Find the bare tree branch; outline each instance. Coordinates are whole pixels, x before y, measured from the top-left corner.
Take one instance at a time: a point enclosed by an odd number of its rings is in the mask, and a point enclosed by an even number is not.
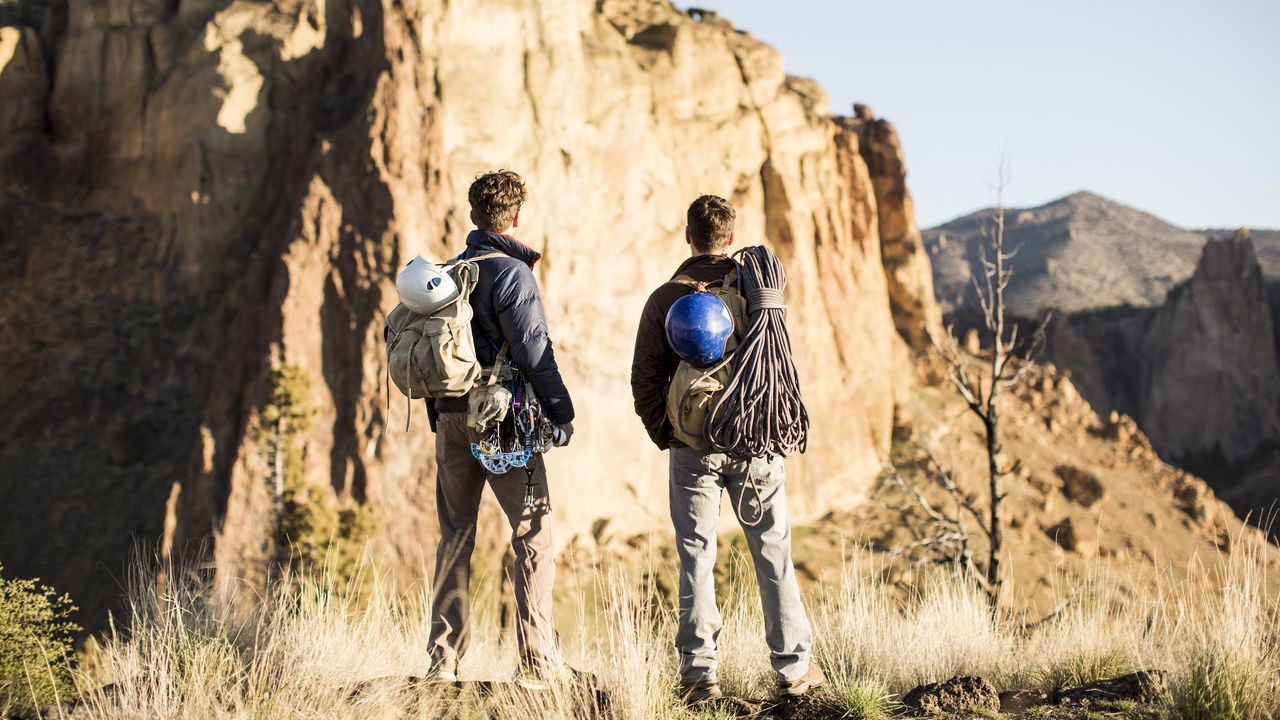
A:
[[[930,336],[930,342],[947,367],[946,378],[982,425],[987,455],[987,501],[981,505],[960,490],[954,478],[930,452],[928,456],[936,471],[930,474],[934,483],[947,493],[955,507],[953,516],[935,507],[894,469],[889,475],[890,482],[905,492],[911,502],[897,509],[904,523],[911,523],[920,513],[927,528],[917,533],[907,551],[922,551],[936,561],[956,562],[975,574],[994,603],[998,603],[1003,581],[1003,521],[1001,505],[1007,494],[1002,489],[1004,477],[1017,472],[1020,464],[1007,465],[1001,459],[999,399],[1002,389],[1021,380],[1031,363],[1017,359],[1020,328],[1017,323],[1007,328],[1006,292],[1014,274],[1009,262],[1016,257],[1021,248],[1005,249],[1006,215],[1003,198],[1011,173],[1006,152],[996,170],[995,190],[996,202],[991,225],[983,230],[984,243],[977,255],[978,266],[971,279],[991,349],[984,378],[980,370],[976,377],[969,374],[968,366],[981,361],[962,352],[952,326],[948,326],[946,339],[941,342]],[[975,521],[988,543],[984,572],[979,575],[971,553],[966,517]],[[1044,340],[1047,317],[1031,337],[1031,350],[1038,351]]]

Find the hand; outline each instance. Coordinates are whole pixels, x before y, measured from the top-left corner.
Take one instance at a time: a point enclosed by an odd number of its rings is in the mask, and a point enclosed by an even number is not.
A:
[[[574,433],[574,428],[572,422],[559,425],[560,437],[557,438],[556,447],[563,447],[568,445]]]

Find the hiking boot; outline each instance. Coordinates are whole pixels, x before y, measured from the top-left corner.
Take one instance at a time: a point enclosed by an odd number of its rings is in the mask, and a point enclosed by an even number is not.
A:
[[[678,689],[679,697],[689,706],[724,697],[717,679],[711,678],[688,683],[681,682]]]
[[[584,674],[565,664],[550,666],[540,663],[522,663],[513,680],[516,685],[526,690],[541,691],[550,689],[554,685],[561,685],[569,683],[580,677]]]
[[[429,683],[458,683],[457,667],[458,663],[456,656],[433,656],[428,670],[424,680]]]
[[[784,679],[779,682],[779,695],[785,697],[799,697],[822,685],[827,681],[825,675],[816,662],[811,660],[805,673],[797,679],[789,681]]]

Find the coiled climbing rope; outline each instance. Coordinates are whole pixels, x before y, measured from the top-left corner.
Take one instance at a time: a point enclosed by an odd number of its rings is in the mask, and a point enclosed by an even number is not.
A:
[[[747,302],[748,326],[733,354],[730,378],[710,410],[706,427],[707,439],[716,450],[739,460],[785,457],[806,450],[809,424],[809,417],[801,396],[798,374],[793,361],[791,344],[784,320],[786,276],[780,260],[764,246],[751,246],[740,251],[733,256],[740,264],[741,291]]]

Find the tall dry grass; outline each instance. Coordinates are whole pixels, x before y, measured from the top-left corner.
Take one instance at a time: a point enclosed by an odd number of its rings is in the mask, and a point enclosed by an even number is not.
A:
[[[608,697],[606,705],[587,683],[576,683],[539,695],[498,688],[489,696],[413,684],[409,678],[425,673],[429,593],[394,594],[376,583],[357,600],[322,582],[281,583],[251,601],[186,576],[157,589],[154,582],[137,582],[127,623],[104,640],[97,670],[77,677],[84,696],[78,708],[53,710],[51,717],[100,718],[611,718],[643,720],[690,717],[675,698],[674,616],[632,572],[601,570],[591,588],[591,602],[578,602],[578,622],[561,627],[572,664],[595,673]],[[816,656],[832,680],[827,695],[859,717],[886,717],[900,695],[916,684],[968,673],[987,677],[1002,689],[1069,685],[1145,668],[1168,671],[1171,685],[1161,711],[1174,720],[1268,720],[1280,716],[1280,618],[1256,549],[1239,551],[1216,567],[1193,569],[1132,597],[1113,594],[1106,577],[1124,569],[1100,567],[1069,607],[1044,625],[1029,630],[1011,616],[989,610],[982,592],[958,574],[937,571],[908,592],[887,585],[867,554],[855,553],[832,586],[809,588]],[[753,580],[742,564],[720,592],[725,622],[720,641],[721,679],[729,693],[768,697],[773,684]],[[472,647],[461,668],[464,679],[504,679],[514,670],[516,659],[509,638],[498,637],[494,597],[480,601]]]

